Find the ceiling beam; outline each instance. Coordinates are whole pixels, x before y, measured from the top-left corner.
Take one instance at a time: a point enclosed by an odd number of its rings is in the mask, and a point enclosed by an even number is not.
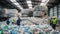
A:
[[[41,0],[31,0],[32,2],[33,7],[32,5],[33,9],[36,5],[41,4]]]
[[[4,4],[1,4],[4,6],[5,4],[5,8],[10,9],[18,9],[16,10],[21,11],[21,9],[20,9],[14,4],[10,1],[6,0],[0,1]]]
[[[5,0],[1,1],[0,3],[4,9],[4,7],[7,8],[16,8],[10,4],[10,3]]]
[[[29,8],[27,4],[26,0],[15,0],[25,9]]]

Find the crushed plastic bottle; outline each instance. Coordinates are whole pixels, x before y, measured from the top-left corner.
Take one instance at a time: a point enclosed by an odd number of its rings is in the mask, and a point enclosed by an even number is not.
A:
[[[52,34],[60,34],[60,32],[54,31],[56,30],[53,30],[49,33]]]
[[[11,30],[9,34],[17,34],[17,31],[15,30]]]
[[[0,34],[3,34],[3,31],[0,27]]]

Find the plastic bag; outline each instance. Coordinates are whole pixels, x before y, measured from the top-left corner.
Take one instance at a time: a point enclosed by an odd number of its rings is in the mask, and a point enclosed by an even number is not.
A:
[[[45,34],[47,33],[43,32],[44,31],[40,29],[39,31],[38,29],[38,34]]]
[[[30,32],[26,32],[23,34],[30,34]]]
[[[11,30],[9,34],[17,34],[17,31],[15,30]]]
[[[0,34],[3,34],[3,31],[0,27]]]
[[[60,32],[53,30],[49,33],[52,34],[60,34]]]
[[[8,26],[6,24],[3,28],[4,32],[6,30],[8,30]]]

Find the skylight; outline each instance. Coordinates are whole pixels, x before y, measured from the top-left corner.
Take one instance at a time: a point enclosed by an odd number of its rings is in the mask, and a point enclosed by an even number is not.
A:
[[[41,5],[45,5],[50,1],[48,0],[42,0],[42,1]]]
[[[31,1],[27,1],[27,3],[30,9],[31,7],[32,9],[32,2]]]
[[[18,8],[23,9],[16,0],[9,0],[14,3]]]

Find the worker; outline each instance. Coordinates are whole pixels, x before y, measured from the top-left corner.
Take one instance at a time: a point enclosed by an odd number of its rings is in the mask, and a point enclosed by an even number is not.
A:
[[[11,21],[12,21],[12,25],[15,21],[13,17]]]
[[[9,17],[6,22],[7,25],[9,25],[10,21],[9,22]]]
[[[18,26],[20,26],[20,22],[21,22],[20,16],[18,16],[17,23]]]
[[[57,20],[55,16],[53,16],[50,21],[50,25],[51,25],[53,29],[56,29]]]

